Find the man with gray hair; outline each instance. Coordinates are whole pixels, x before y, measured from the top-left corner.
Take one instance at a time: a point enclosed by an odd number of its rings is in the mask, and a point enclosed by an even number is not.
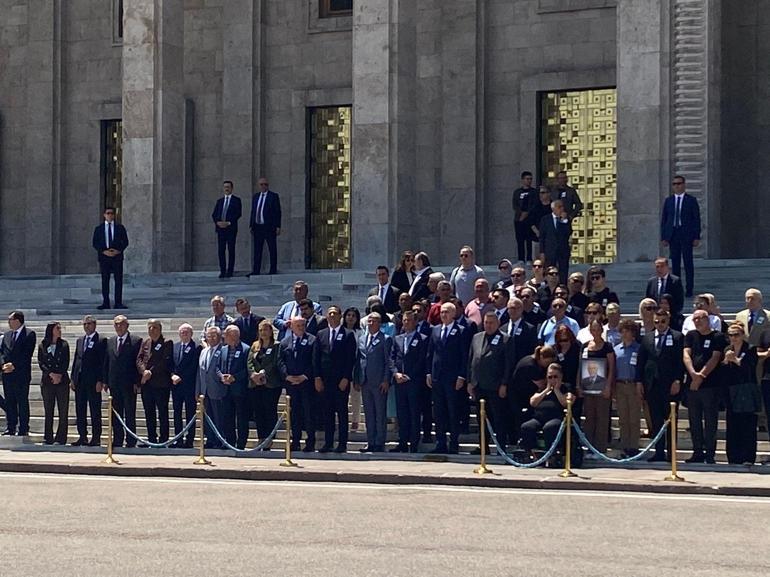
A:
[[[244,449],[248,440],[249,430],[250,405],[247,395],[249,376],[247,365],[247,359],[250,346],[240,341],[240,330],[236,325],[230,325],[224,331],[224,345],[221,351],[217,376],[228,390],[224,400],[226,421],[225,431],[221,430],[229,444],[234,445],[239,449]]]
[[[735,320],[743,325],[745,334],[748,335],[748,341],[750,345],[755,346],[759,345],[764,333],[770,328],[770,323],[767,318],[770,318],[770,311],[763,308],[763,295],[757,288],[749,288],[745,293],[745,301],[747,308],[736,313]]]
[[[184,323],[177,328],[180,340],[173,345],[173,354],[171,372],[174,430],[176,435],[195,417],[196,405],[195,387],[198,370],[198,363],[202,347],[193,341],[193,328],[189,323]],[[173,447],[180,448],[192,448],[195,435],[196,426],[194,424],[188,432],[185,440],[179,439]],[[183,409],[185,413],[184,422],[182,416]]]
[[[222,332],[229,325],[234,323],[234,318],[225,313],[225,298],[218,295],[213,297],[210,302],[213,316],[205,321],[200,337],[201,343],[205,345],[207,329],[212,326],[217,326]]]
[[[217,375],[221,353],[221,330],[216,326],[211,326],[206,329],[206,348],[202,350],[199,357],[195,391],[196,397],[203,395],[205,399],[205,410],[219,431],[225,429],[224,399],[227,393],[226,386]],[[222,448],[221,443],[211,429],[208,423],[204,423],[205,443],[206,448]]]

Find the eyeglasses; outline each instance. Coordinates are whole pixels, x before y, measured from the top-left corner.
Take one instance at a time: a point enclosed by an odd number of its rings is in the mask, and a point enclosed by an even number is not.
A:
[[[664,325],[668,323],[668,319],[664,319],[666,320],[655,320],[654,319],[653,324],[658,325]]]
[[[654,306],[647,306],[643,307],[643,310],[648,311],[652,311],[656,310],[656,307]]]
[[[684,183],[684,181],[672,181],[672,185],[675,186],[683,185]]]
[[[518,272],[514,272],[516,273],[511,273],[511,277],[519,277],[523,276],[522,273]]]
[[[540,269],[543,268],[543,265],[539,264],[533,264],[532,267],[536,269]]]
[[[555,309],[555,310],[564,308],[564,305],[562,304],[554,304],[553,303],[552,308]]]

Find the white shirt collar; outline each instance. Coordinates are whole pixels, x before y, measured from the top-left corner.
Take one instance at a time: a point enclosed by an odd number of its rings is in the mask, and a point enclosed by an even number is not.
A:
[[[413,273],[415,277],[419,276],[429,268],[430,267],[424,267],[423,269],[417,270]]]
[[[674,194],[674,195],[676,198],[681,200],[683,197],[685,193],[680,193],[678,194]]]

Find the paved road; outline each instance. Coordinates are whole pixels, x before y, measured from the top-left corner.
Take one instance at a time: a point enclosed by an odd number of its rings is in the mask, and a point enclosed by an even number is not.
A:
[[[296,575],[445,577],[450,576],[643,576],[690,575],[720,576],[770,575],[770,534],[767,530],[770,500],[755,499],[509,490],[298,483],[275,483],[147,478],[25,475],[0,473],[0,576],[204,576]]]

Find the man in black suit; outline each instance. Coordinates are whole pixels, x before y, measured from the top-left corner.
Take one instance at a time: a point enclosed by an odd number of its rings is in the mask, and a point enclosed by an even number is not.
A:
[[[653,434],[660,430],[669,414],[671,401],[679,401],[685,370],[683,361],[684,337],[681,333],[670,328],[670,313],[659,309],[655,314],[655,331],[647,333],[642,339],[638,357],[638,362],[642,372],[645,399],[648,404],[651,414]],[[651,462],[666,461],[665,453],[667,443],[669,451],[669,460],[671,457],[669,440],[670,432],[656,445],[654,455],[647,460]]]
[[[101,441],[102,423],[101,408],[104,360],[107,341],[96,332],[96,319],[90,315],[83,318],[84,337],[77,339],[71,375],[71,387],[75,393],[75,403],[78,438],[71,446],[100,446]],[[91,442],[88,441],[87,416],[90,411],[92,433]]]
[[[681,262],[683,258],[686,278],[686,296],[690,298],[693,294],[694,279],[693,248],[699,246],[701,226],[699,205],[696,198],[685,192],[686,184],[685,176],[677,175],[672,180],[673,192],[664,202],[661,218],[661,244],[665,247],[670,247],[670,255],[673,265],[673,273],[676,277],[681,275]]]
[[[134,336],[128,331],[129,325],[127,318],[121,314],[112,319],[116,335],[107,340],[103,371],[104,385],[108,390],[113,399],[113,407],[116,413],[121,416],[130,430],[136,431],[136,400],[140,385],[141,376],[136,365],[136,361],[143,339]],[[136,447],[136,439],[129,435],[125,436],[124,429],[117,420],[116,415],[111,415],[114,434],[113,447],[121,447],[125,438],[127,447]]]
[[[659,303],[663,294],[670,294],[673,298],[672,314],[678,315],[682,310],[684,303],[684,290],[680,278],[670,273],[669,268],[669,263],[667,257],[659,257],[654,260],[655,271],[655,275],[648,280],[645,297],[650,298]]]
[[[324,421],[325,441],[319,452],[325,453],[333,450],[336,454],[347,452],[348,432],[348,403],[354,363],[356,359],[356,344],[355,333],[341,326],[341,309],[336,305],[330,305],[327,310],[327,326],[317,332],[314,353],[315,378],[314,383],[316,394],[321,396]],[[337,448],[333,448],[335,428],[335,418],[339,425]]]
[[[515,297],[510,299],[507,308],[510,321],[499,330],[508,337],[508,343],[510,358],[510,371],[505,380],[506,385],[513,386],[513,375],[520,360],[529,355],[533,354],[538,343],[537,327],[527,322],[523,317],[523,302]],[[505,421],[509,425],[497,433],[505,435],[503,442],[509,444],[516,444],[519,438],[520,428],[522,422],[522,411],[529,408],[528,398],[523,404],[521,397],[515,394],[513,390],[506,387],[506,402]],[[526,289],[531,292],[530,288]]]
[[[102,292],[103,302],[97,309],[104,310],[111,308],[109,295],[110,275],[114,275],[115,292],[114,309],[126,309],[122,301],[124,252],[129,244],[127,233],[124,226],[114,221],[115,217],[115,208],[107,207],[104,212],[104,223],[95,227],[92,242],[93,248],[97,251],[102,283]]]
[[[202,347],[193,341],[193,327],[185,322],[177,328],[180,340],[173,345],[172,365],[171,372],[174,430],[175,436],[179,434],[187,423],[195,417],[196,411],[196,395],[195,389],[199,366],[199,359]],[[179,439],[173,446],[177,448],[192,448],[195,436],[196,425],[193,425],[188,432],[185,440]],[[182,416],[183,408],[185,413],[184,422]]]
[[[245,343],[241,342],[239,329],[235,325],[230,325],[223,331],[225,344],[222,348],[216,375],[228,390],[225,398],[226,428],[223,433],[228,443],[235,446],[239,449],[245,449],[249,434],[249,423],[250,405],[247,395],[249,378],[247,364],[249,348]]]
[[[316,336],[320,330],[328,327],[327,319],[315,312],[314,304],[312,300],[305,298],[299,301],[299,308],[300,316],[306,320],[306,324],[305,331],[311,335]]]
[[[232,277],[235,263],[235,251],[238,228],[238,221],[242,214],[242,204],[241,199],[233,194],[234,184],[229,180],[224,180],[223,185],[224,196],[217,200],[212,215],[218,242],[218,254],[220,270],[219,278],[225,278]],[[226,260],[226,250],[230,258]]]
[[[557,173],[556,184],[551,192],[551,196],[552,200],[560,200],[563,202],[566,216],[570,221],[580,215],[583,208],[583,204],[576,189],[568,184],[568,176],[566,171],[561,171]]]
[[[269,189],[269,183],[265,177],[260,177],[259,182],[260,192],[253,195],[249,225],[251,229],[253,241],[253,256],[252,275],[260,275],[263,245],[267,243],[270,256],[270,269],[269,274],[277,274],[277,237],[281,231],[281,208],[279,195]]]
[[[426,396],[429,400],[429,393],[426,388],[428,337],[417,330],[417,319],[414,312],[406,310],[403,314],[403,333],[395,336],[392,352],[395,371],[394,378],[397,410],[399,441],[398,446],[391,452],[418,452],[420,440],[420,419]]]
[[[369,292],[369,296],[379,296],[380,300],[385,308],[386,312],[392,315],[400,310],[399,301],[400,291],[391,285],[389,279],[389,270],[387,266],[379,265],[376,270],[378,286],[373,288]]]
[[[25,327],[25,317],[21,311],[13,311],[8,318],[9,330],[4,335],[0,351],[3,359],[2,372],[3,389],[5,394],[7,428],[2,435],[16,435],[18,426],[18,436],[25,436],[29,434],[29,390],[31,379],[32,357],[36,347],[36,333]]]
[[[540,252],[545,256],[546,266],[557,266],[559,274],[559,281],[562,285],[567,283],[570,255],[570,238],[572,231],[570,219],[564,208],[563,200],[555,200],[551,202],[552,212],[541,219],[538,229],[540,233]]]
[[[251,312],[251,306],[248,300],[244,298],[238,298],[235,302],[235,307],[239,315],[233,323],[240,329],[240,339],[250,347],[258,337],[258,326],[265,318]]]
[[[429,299],[432,293],[428,285],[429,278],[433,271],[430,264],[430,260],[427,254],[423,252],[418,252],[415,256],[414,278],[409,290],[409,294],[411,295],[414,302],[424,299]]]
[[[284,381],[287,394],[291,396],[292,425],[291,429],[292,437],[291,450],[299,450],[303,427],[306,433],[306,442],[303,452],[315,452],[315,428],[312,409],[314,386],[314,359],[315,337],[305,331],[306,322],[304,318],[293,317],[290,322],[290,331],[280,343],[279,356],[279,369],[281,376]]]

